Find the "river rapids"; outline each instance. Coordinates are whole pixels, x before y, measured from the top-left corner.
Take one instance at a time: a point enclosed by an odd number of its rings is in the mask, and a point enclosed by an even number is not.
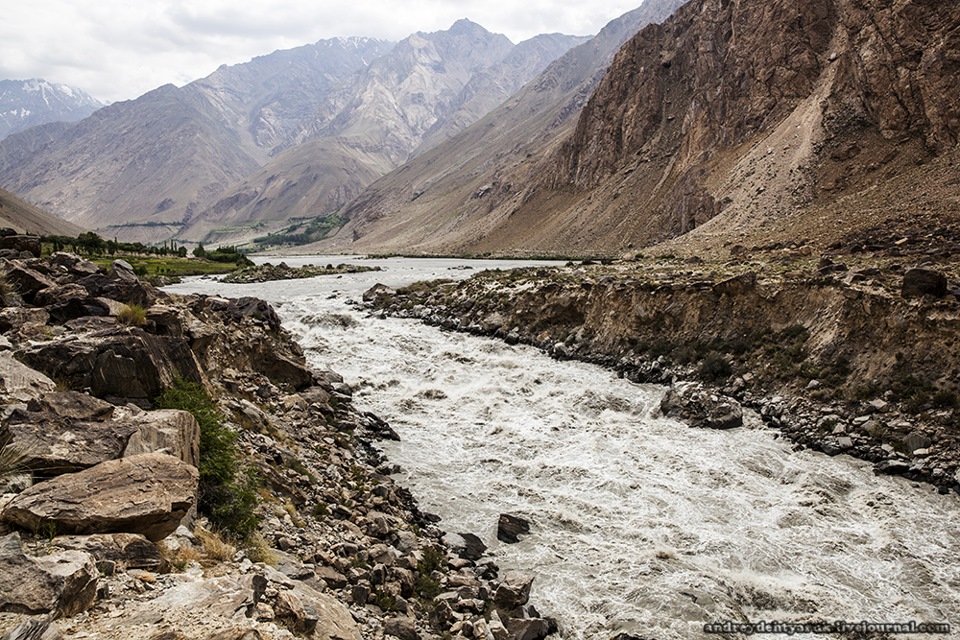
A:
[[[607,640],[622,632],[659,640],[719,637],[704,626],[716,621],[802,623],[822,622],[949,623],[960,629],[960,498],[900,478],[875,476],[868,462],[798,450],[750,417],[745,427],[728,431],[698,430],[656,414],[663,387],[633,384],[600,367],[576,362],[558,362],[531,347],[445,331],[410,320],[377,318],[349,303],[377,281],[393,286],[436,277],[462,278],[481,268],[508,268],[507,262],[396,259],[351,262],[383,266],[384,271],[247,285],[227,285],[210,278],[189,281],[166,290],[235,296],[254,295],[271,301],[302,346],[311,365],[336,369],[356,389],[356,406],[380,415],[399,433],[402,442],[381,445],[387,457],[403,469],[398,480],[413,491],[423,510],[439,514],[444,531],[478,534],[501,569],[535,574],[531,600],[543,615],[556,617],[565,640]],[[532,531],[515,545],[497,542],[496,525],[500,512],[528,518]],[[285,258],[288,265],[345,261],[339,257]],[[805,633],[808,638],[885,637]],[[766,637],[789,637],[785,628]],[[950,637],[906,634],[897,637]]]

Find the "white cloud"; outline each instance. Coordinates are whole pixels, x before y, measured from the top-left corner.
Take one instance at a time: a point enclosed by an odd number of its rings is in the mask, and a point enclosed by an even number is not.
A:
[[[211,73],[221,64],[234,64],[280,49],[290,48],[329,37],[357,35],[399,40],[416,31],[446,30],[455,20],[466,17],[493,32],[504,33],[516,43],[539,33],[558,32],[580,35],[594,34],[606,23],[641,4],[616,0],[526,0],[522,3],[500,0],[416,0],[400,3],[383,0],[344,2],[269,0],[243,6],[234,0],[156,0],[132,3],[127,0],[99,0],[95,3],[79,3],[74,0],[34,0],[7,7],[0,25],[0,80],[39,77],[76,86],[104,101],[131,99],[165,83],[183,84]]]

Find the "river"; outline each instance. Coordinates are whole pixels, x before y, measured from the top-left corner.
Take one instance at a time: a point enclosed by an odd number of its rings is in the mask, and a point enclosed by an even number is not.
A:
[[[336,369],[356,388],[355,404],[388,420],[403,441],[383,444],[385,455],[404,469],[398,480],[412,490],[425,510],[441,515],[444,530],[479,534],[502,570],[517,569],[536,575],[531,599],[542,614],[557,617],[566,640],[607,640],[621,631],[659,640],[719,637],[705,632],[704,623],[716,621],[774,621],[927,622],[960,624],[960,498],[902,479],[874,475],[869,464],[847,457],[799,451],[751,418],[746,427],[728,431],[698,430],[656,415],[662,387],[633,384],[598,366],[552,360],[534,348],[440,330],[411,320],[377,318],[347,303],[378,281],[393,286],[425,279],[466,277],[482,268],[508,268],[512,263],[397,258],[353,263],[383,266],[384,271],[252,285],[227,285],[208,278],[191,280],[166,290],[264,297],[276,306],[287,328],[296,335],[312,365]],[[532,532],[513,546],[496,541],[496,522],[503,511],[530,519]],[[338,257],[284,258],[287,265],[346,261]],[[865,637],[812,633],[807,638]],[[949,637],[911,634],[896,637]]]

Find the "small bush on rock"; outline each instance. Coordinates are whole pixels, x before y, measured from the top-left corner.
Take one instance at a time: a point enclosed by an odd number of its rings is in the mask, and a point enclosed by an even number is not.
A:
[[[729,378],[733,372],[732,366],[728,360],[719,354],[715,353],[710,353],[703,361],[699,368],[700,376],[707,380],[714,381],[723,380]]]
[[[177,380],[174,385],[163,392],[154,402],[156,408],[179,409],[190,412],[198,422],[201,434],[199,467],[200,477],[198,510],[217,528],[233,539],[240,541],[246,540],[257,528],[259,520],[253,509],[258,502],[256,493],[257,479],[251,472],[244,472],[240,467],[240,454],[236,442],[236,434],[223,425],[221,413],[203,387],[196,383]]]
[[[131,304],[122,309],[117,315],[117,322],[123,325],[134,326],[143,326],[146,322],[146,309],[140,305],[135,304]]]

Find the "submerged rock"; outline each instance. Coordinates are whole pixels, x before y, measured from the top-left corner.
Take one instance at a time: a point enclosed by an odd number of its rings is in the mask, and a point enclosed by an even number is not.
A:
[[[502,514],[499,516],[497,536],[502,542],[511,543],[519,542],[519,535],[529,533],[530,529],[530,523],[525,519],[518,516],[507,514]]]
[[[663,415],[684,421],[692,426],[725,429],[742,426],[743,422],[742,406],[736,400],[707,390],[702,384],[695,382],[677,382],[667,391],[660,404],[660,410]]]

